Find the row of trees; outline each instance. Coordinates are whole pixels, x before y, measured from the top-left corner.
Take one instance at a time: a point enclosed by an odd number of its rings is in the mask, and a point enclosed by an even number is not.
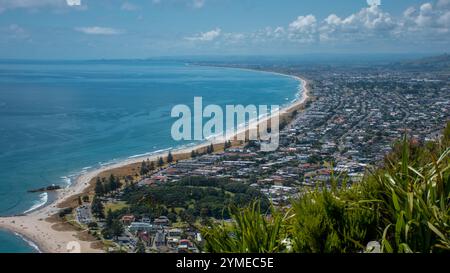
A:
[[[155,170],[155,162],[153,161],[149,161],[149,159],[145,160],[147,161],[142,161],[140,169],[140,175],[146,175],[151,172]],[[164,166],[165,162],[163,157],[158,157],[156,161],[156,164],[159,168]],[[170,150],[166,158],[166,162],[170,164],[171,163],[174,161],[174,158]]]
[[[206,154],[210,154],[214,153],[214,145],[211,143],[210,145],[206,147]],[[191,153],[191,157],[194,158],[204,154],[205,153],[199,153],[198,151],[194,150],[192,150]],[[224,149],[231,147],[231,143],[230,141],[226,141],[224,145]]]
[[[155,164],[152,160],[151,162],[147,159],[146,161],[142,161],[140,170],[140,174],[141,176],[145,175],[154,170],[155,170]]]
[[[97,178],[95,186],[95,194],[98,196],[103,196],[119,189],[122,187],[122,182],[121,184],[120,179],[111,174],[107,182],[105,178],[100,179],[98,176]]]

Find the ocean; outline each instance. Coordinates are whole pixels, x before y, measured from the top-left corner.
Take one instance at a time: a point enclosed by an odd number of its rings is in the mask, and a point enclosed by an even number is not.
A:
[[[215,104],[222,106],[227,104],[284,105],[294,100],[298,94],[299,82],[293,78],[271,73],[229,68],[197,66],[175,61],[0,61],[0,215],[4,216],[23,213],[40,207],[51,201],[51,197],[44,193],[28,193],[27,190],[39,188],[53,184],[67,186],[81,173],[134,156],[190,144],[186,141],[178,142],[171,138],[171,126],[176,119],[170,116],[172,106],[179,104],[193,105],[194,96],[202,96],[204,105]],[[15,235],[0,230],[0,252],[32,252],[36,249]]]

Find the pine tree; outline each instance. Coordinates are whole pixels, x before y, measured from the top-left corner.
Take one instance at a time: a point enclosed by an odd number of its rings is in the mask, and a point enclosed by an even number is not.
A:
[[[97,177],[95,188],[95,194],[99,196],[100,196],[104,195],[105,191],[104,193],[104,187],[99,177]]]
[[[122,186],[122,182],[121,184],[119,177],[115,177],[112,173],[109,179],[109,183],[110,187],[109,185],[111,191],[115,191],[121,187]]]
[[[119,236],[124,232],[124,228],[122,223],[119,220],[115,219],[112,222],[111,228],[111,232],[113,236],[117,238]]]
[[[214,147],[212,143],[207,147],[207,153],[209,154],[214,152]]]
[[[92,203],[91,208],[92,213],[98,217],[99,218],[104,218],[104,207],[100,199],[95,196]]]
[[[158,167],[162,167],[164,165],[164,161],[162,157],[159,157],[158,160]]]
[[[111,185],[109,181],[104,183],[103,184],[104,194],[108,194],[111,190]]]
[[[224,146],[224,150],[225,150],[231,147],[232,145],[230,140],[226,141],[225,140]]]
[[[111,228],[113,223],[114,218],[113,217],[112,210],[110,209],[109,208],[107,213],[106,220],[106,226],[107,228]]]
[[[122,184],[119,178],[117,177],[115,181],[116,190],[121,188],[122,186]]]
[[[140,170],[140,174],[141,176],[147,174],[148,172],[148,166],[146,162],[144,161],[142,161]]]
[[[167,158],[167,162],[170,163],[174,162],[173,161],[173,156],[171,152],[169,151]]]
[[[150,172],[151,171],[155,170],[155,165],[153,161],[151,163],[150,161],[149,167]]]

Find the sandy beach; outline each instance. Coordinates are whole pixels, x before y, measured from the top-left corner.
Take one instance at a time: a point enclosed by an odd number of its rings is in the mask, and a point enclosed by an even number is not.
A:
[[[25,215],[6,217],[0,217],[0,228],[19,234],[31,241],[38,247],[40,252],[60,253],[81,252],[85,253],[100,252],[104,250],[97,248],[94,240],[81,236],[87,231],[72,229],[68,228],[61,223],[51,218],[60,211],[62,204],[72,197],[81,194],[86,191],[92,181],[102,173],[111,170],[142,162],[144,160],[148,159],[152,161],[161,156],[165,156],[168,152],[163,153],[130,158],[120,162],[89,171],[79,176],[72,185],[64,189],[58,191],[56,199],[50,204],[40,208]],[[284,115],[291,114],[293,111],[302,109],[309,97],[310,93],[308,81],[300,77],[282,74],[282,75],[292,77],[301,82],[302,86],[302,93],[298,99],[280,110],[280,118]],[[204,148],[211,143],[203,143],[195,146],[171,150],[173,155],[182,154],[190,154],[192,150],[196,150]],[[238,129],[235,136],[246,132],[246,128]],[[259,120],[257,124],[267,121],[267,117],[266,119]]]

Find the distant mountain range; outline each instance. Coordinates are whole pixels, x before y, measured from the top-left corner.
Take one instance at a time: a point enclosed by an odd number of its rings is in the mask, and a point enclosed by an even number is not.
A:
[[[448,69],[450,72],[450,54],[445,54],[436,56],[426,57],[414,60],[403,61],[393,64],[394,65],[399,66],[399,68],[406,69],[411,69],[434,70],[439,70]]]

